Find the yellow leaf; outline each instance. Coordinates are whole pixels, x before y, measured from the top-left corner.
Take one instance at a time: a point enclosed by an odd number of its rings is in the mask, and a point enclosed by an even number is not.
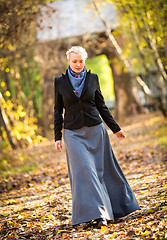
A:
[[[10,43],[8,46],[9,51],[10,50],[14,49],[13,48],[13,47]]]
[[[45,216],[42,216],[40,220],[43,221],[45,218]]]
[[[1,82],[1,87],[4,87],[5,86],[5,82]]]
[[[52,219],[53,217],[53,215],[47,215],[47,218]]]
[[[10,95],[11,95],[9,91],[6,91],[5,93],[8,98]]]
[[[13,222],[12,221],[8,221],[8,223],[12,224]]]
[[[150,209],[146,212],[150,213],[154,213],[155,211],[152,209]]]
[[[16,140],[21,140],[21,135],[19,134],[17,134],[16,138],[18,139]]]
[[[101,226],[101,230],[99,231],[103,231],[107,230],[107,227],[106,226]]]

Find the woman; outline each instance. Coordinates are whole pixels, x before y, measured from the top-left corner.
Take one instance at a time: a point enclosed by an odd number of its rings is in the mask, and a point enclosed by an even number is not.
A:
[[[62,146],[62,125],[64,121],[64,139],[66,147],[67,162],[72,194],[72,225],[89,222],[97,219],[98,227],[107,225],[107,220],[112,220],[116,218],[122,217],[140,208],[134,195],[116,159],[111,147],[107,131],[99,115],[99,113],[106,124],[118,138],[125,138],[125,134],[120,128],[113,118],[105,104],[100,88],[97,75],[86,71],[85,66],[85,62],[87,55],[85,49],[79,46],[73,46],[66,52],[69,65],[65,75],[55,78],[55,95],[54,118],[55,146],[57,151],[61,152]],[[63,117],[63,107],[65,109],[64,120]]]

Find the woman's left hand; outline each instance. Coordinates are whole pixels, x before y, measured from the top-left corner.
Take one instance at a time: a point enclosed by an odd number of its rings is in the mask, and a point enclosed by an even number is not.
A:
[[[115,135],[119,138],[126,138],[126,136],[124,132],[122,131],[124,130],[121,130],[115,133]]]

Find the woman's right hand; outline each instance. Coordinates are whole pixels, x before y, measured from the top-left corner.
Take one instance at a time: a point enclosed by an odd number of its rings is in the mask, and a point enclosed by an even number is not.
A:
[[[55,142],[56,151],[61,152],[62,146],[62,142],[63,141],[59,140]]]

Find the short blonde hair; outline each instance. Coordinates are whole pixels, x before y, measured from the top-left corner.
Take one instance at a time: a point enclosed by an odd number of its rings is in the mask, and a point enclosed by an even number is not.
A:
[[[80,53],[85,59],[86,60],[88,55],[86,51],[83,47],[79,46],[75,46],[71,47],[66,53],[67,57],[68,60],[71,52],[72,54],[72,52],[75,53]]]

